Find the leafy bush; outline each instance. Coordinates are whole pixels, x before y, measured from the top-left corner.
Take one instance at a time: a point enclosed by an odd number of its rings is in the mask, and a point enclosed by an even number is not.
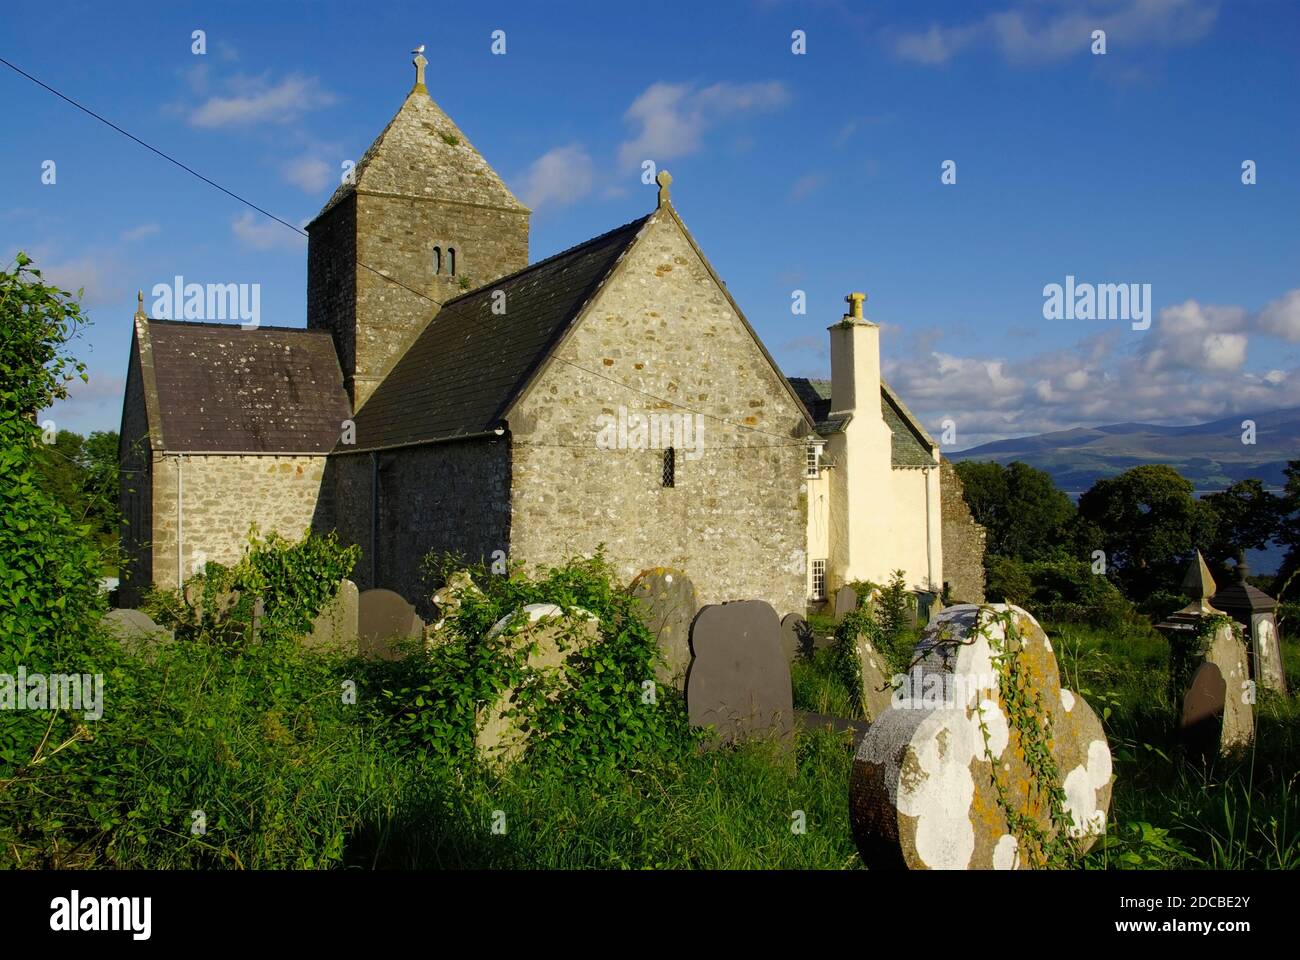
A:
[[[476,712],[511,686],[518,691],[516,706],[531,732],[528,755],[537,764],[557,763],[578,776],[601,776],[652,756],[677,753],[694,745],[681,697],[672,689],[656,686],[655,703],[645,703],[643,683],[652,678],[658,652],[655,639],[638,616],[634,599],[618,584],[602,556],[596,555],[542,571],[537,579],[530,579],[519,568],[497,576],[481,563],[468,569],[481,594],[463,593],[458,614],[447,621],[447,637],[427,650],[418,650],[399,662],[371,665],[367,683],[393,721],[393,735],[402,743],[445,765],[466,761],[473,757]],[[489,638],[493,625],[534,602],[556,604],[567,613],[580,608],[599,618],[599,639],[571,655],[558,690],[522,683],[539,679],[526,669],[527,649],[516,649],[506,631]]]
[[[250,536],[246,552],[233,567],[211,561],[186,584],[187,589],[201,591],[204,610],[214,610],[219,598],[233,590],[240,593],[238,604],[219,619],[209,617],[201,624],[179,590],[150,590],[141,607],[160,623],[191,639],[202,637],[220,645],[241,644],[251,623],[256,600],[260,598],[264,606],[259,637],[264,641],[296,638],[310,631],[314,618],[335,594],[340,580],[350,575],[360,554],[358,546],[341,546],[334,531],[324,536],[308,532],[301,541],[292,542],[273,532],[265,539],[259,539],[254,531]]]

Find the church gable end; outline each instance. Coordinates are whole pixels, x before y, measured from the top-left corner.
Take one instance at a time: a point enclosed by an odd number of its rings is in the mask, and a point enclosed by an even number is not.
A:
[[[601,543],[621,576],[629,577],[650,564],[683,568],[696,583],[702,603],[757,596],[771,600],[781,613],[804,608],[805,518],[801,487],[804,436],[812,429],[804,410],[669,206],[661,205],[507,415],[512,439],[512,556],[530,563],[553,563],[573,554],[593,552]]]

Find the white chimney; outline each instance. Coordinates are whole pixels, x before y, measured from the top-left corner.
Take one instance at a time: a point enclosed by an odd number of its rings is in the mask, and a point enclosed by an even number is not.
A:
[[[832,382],[831,414],[851,413],[859,409],[873,418],[880,417],[880,365],[879,326],[863,317],[863,303],[867,294],[854,291],[845,298],[851,307],[840,322],[830,327]]]

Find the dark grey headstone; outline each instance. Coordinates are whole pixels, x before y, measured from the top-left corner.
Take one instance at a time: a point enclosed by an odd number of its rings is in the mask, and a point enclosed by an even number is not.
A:
[[[781,620],[782,642],[783,648],[788,662],[793,662],[796,657],[810,658],[814,648],[815,638],[811,627],[803,616],[796,613],[789,613]]]
[[[1183,702],[1179,731],[1180,737],[1190,753],[1201,758],[1212,757],[1219,753],[1227,689],[1227,684],[1217,664],[1206,661],[1197,668]]]
[[[679,691],[683,688],[686,672],[690,663],[690,626],[699,608],[695,586],[688,576],[680,570],[659,567],[643,571],[634,578],[628,589],[629,594],[638,600],[642,619],[652,634],[656,636],[662,661],[656,670],[656,679],[661,683],[674,685]]]
[[[358,597],[358,651],[361,656],[391,660],[397,658],[399,641],[421,637],[425,624],[416,614],[413,606],[398,594],[390,590],[380,588],[363,591]]]
[[[845,615],[854,611],[858,608],[859,600],[857,592],[853,587],[846,585],[839,588],[836,592],[834,606],[834,618],[837,625]]]
[[[705,606],[696,617],[691,629],[690,641],[693,654],[685,689],[690,724],[698,727],[713,726],[717,744],[744,740],[773,738],[792,743],[793,721],[792,693],[789,666],[782,648],[780,623],[773,608],[764,601],[746,600]]]

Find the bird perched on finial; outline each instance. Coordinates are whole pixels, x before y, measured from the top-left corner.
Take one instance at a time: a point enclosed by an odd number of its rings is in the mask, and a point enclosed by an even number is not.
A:
[[[423,54],[425,51],[426,45],[421,43],[418,47],[411,51],[413,55],[414,54]]]

